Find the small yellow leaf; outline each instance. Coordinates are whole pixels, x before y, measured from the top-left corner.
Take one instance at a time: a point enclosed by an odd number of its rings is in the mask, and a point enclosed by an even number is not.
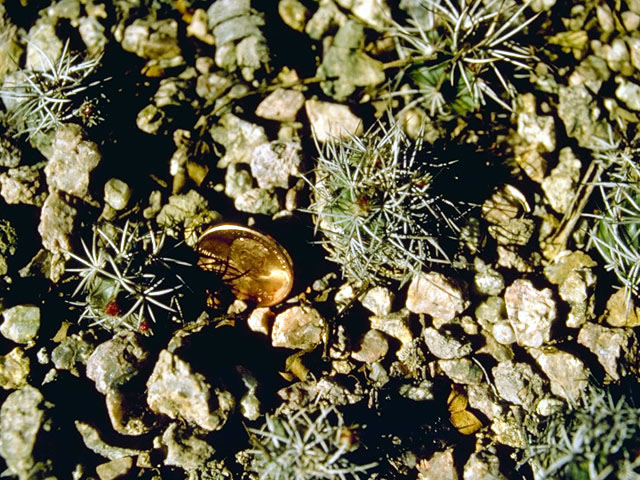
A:
[[[461,434],[466,435],[470,435],[476,432],[482,428],[482,424],[480,420],[472,413],[465,409],[464,411],[452,413],[450,416],[450,420],[452,424]]]

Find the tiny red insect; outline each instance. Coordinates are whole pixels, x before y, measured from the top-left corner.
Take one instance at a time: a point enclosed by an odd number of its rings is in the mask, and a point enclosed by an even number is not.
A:
[[[118,316],[121,312],[121,310],[119,306],[115,300],[111,300],[106,306],[104,311],[107,315],[112,316]]]
[[[146,321],[142,321],[139,326],[139,330],[142,332],[145,332],[149,330],[150,329],[149,325]]]

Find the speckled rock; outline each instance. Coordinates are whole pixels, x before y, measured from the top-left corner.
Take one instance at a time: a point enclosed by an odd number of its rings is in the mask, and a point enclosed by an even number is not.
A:
[[[91,55],[98,55],[103,52],[108,40],[105,34],[105,28],[95,16],[85,16],[78,19],[78,31],[87,48],[88,53]]]
[[[101,155],[96,144],[84,138],[83,129],[77,124],[63,124],[56,131],[51,147],[51,151],[47,165],[44,170],[50,190],[56,189],[81,198],[87,197],[91,171],[100,163]]]
[[[162,208],[156,219],[159,225],[171,228],[178,224],[182,224],[198,214],[208,209],[208,201],[195,190],[190,190],[185,194],[178,194],[170,196],[167,203]]]
[[[31,386],[26,386],[9,394],[0,408],[0,454],[4,458],[9,472],[14,475],[18,476],[20,480],[29,480],[33,478],[30,473],[35,463],[32,455],[37,436],[43,422],[44,412],[40,405],[44,399],[41,393],[35,388]]]
[[[0,276],[7,274],[9,268],[8,261],[16,252],[18,241],[17,233],[10,221],[0,219]]]
[[[486,264],[478,257],[474,261],[474,265],[477,272],[474,278],[473,284],[475,291],[481,295],[491,296],[495,296],[501,293],[505,286],[504,278],[500,273]]]
[[[66,202],[58,192],[54,191],[49,194],[41,210],[40,222],[38,226],[38,231],[42,238],[42,244],[44,248],[53,253],[58,253],[67,252],[71,250],[69,239],[73,231],[73,226],[77,210]]]
[[[416,467],[418,471],[418,480],[458,480],[459,478],[453,456],[453,448],[449,448],[443,451],[434,453],[428,460],[426,459],[419,461]]]
[[[497,225],[489,225],[488,230],[489,234],[501,245],[514,246],[523,246],[528,244],[536,228],[533,220],[529,218],[514,218]]]
[[[351,356],[355,360],[366,363],[373,363],[381,360],[387,354],[389,346],[387,339],[379,330],[372,329],[367,331],[363,337],[360,340],[356,349],[352,352]]]
[[[550,381],[550,388],[552,393],[568,401],[574,402],[578,401],[588,384],[589,373],[582,361],[570,353],[561,351],[554,347],[546,347],[543,349],[529,349],[529,353],[535,359],[542,370]]]
[[[582,162],[575,155],[570,147],[565,147],[560,150],[558,164],[542,182],[542,188],[549,203],[556,212],[563,214],[567,212],[575,196],[575,192],[576,186],[580,179]]]
[[[294,90],[278,88],[271,93],[263,100],[259,104],[256,109],[255,114],[260,117],[281,122],[293,122],[296,118],[297,114],[304,104],[305,98],[301,92]]]
[[[169,59],[175,61],[176,58],[181,58],[181,51],[178,41],[178,24],[176,20],[169,18],[152,21],[147,19],[137,18],[125,28],[123,37],[121,43],[124,50],[134,53],[140,57],[145,59],[164,60]],[[180,62],[174,64],[180,65]]]
[[[162,436],[162,443],[166,448],[166,457],[164,461],[165,465],[179,467],[187,471],[194,471],[203,466],[215,453],[215,449],[205,440],[201,438],[194,432],[177,423],[171,423]]]
[[[538,347],[549,341],[551,336],[551,326],[556,317],[556,307],[551,290],[547,288],[540,290],[536,289],[529,280],[517,279],[505,291],[505,302],[508,318],[515,333],[518,345],[523,346]]]
[[[611,326],[616,327],[627,327],[631,328],[640,326],[640,308],[636,304],[633,298],[629,298],[624,288],[622,288],[610,296],[606,304],[606,310],[603,316],[606,323]]]
[[[310,99],[305,102],[305,108],[311,127],[314,136],[319,142],[324,143],[332,139],[347,138],[351,135],[359,135],[363,133],[362,121],[359,117],[355,116],[346,105],[332,103]]]
[[[476,307],[475,314],[477,320],[483,327],[488,328],[494,323],[506,318],[506,309],[504,300],[502,297],[490,296]]]
[[[139,342],[139,338],[134,332],[127,331],[116,334],[113,338],[98,345],[88,359],[86,366],[86,374],[88,378],[94,381],[98,391],[105,394],[112,389],[116,389],[124,384],[136,375],[141,367],[148,358],[148,353]]]
[[[20,347],[16,347],[6,354],[0,357],[0,387],[6,390],[11,390],[23,387],[27,385],[27,377],[30,371],[30,363],[29,358],[25,356],[24,352]]]
[[[438,362],[438,366],[446,376],[450,378],[455,384],[480,384],[483,380],[484,376],[481,368],[474,362],[470,359],[466,358],[458,358],[460,359],[440,360]]]
[[[434,384],[429,380],[423,380],[416,384],[411,384],[405,383],[398,388],[398,393],[403,397],[411,400],[417,402],[429,400],[433,400],[434,396]]]
[[[154,104],[148,104],[137,114],[136,120],[136,124],[141,131],[153,135],[157,134],[164,122],[166,114]]]
[[[379,330],[388,335],[398,340],[405,346],[411,345],[414,339],[414,336],[410,327],[410,314],[405,308],[397,312],[393,312],[387,315],[377,316],[379,315],[373,315],[369,317],[371,328]]]
[[[362,306],[366,308],[375,315],[386,315],[391,313],[392,306],[395,296],[388,288],[380,286],[375,286],[367,291],[364,296],[360,300]]]
[[[603,367],[605,371],[613,380],[620,380],[620,373],[624,374],[629,373],[621,361],[630,348],[635,338],[633,333],[630,329],[612,328],[608,328],[604,326],[592,323],[586,323],[580,330],[578,336],[578,343],[584,346],[597,356],[599,362]]]
[[[547,279],[552,283],[556,285],[560,285],[564,282],[571,272],[575,270],[584,271],[588,271],[598,264],[588,255],[581,251],[572,252],[567,249],[557,255],[552,262],[544,268],[544,273]]]
[[[93,452],[101,456],[111,460],[132,456],[137,456],[145,452],[136,449],[120,447],[111,445],[102,440],[100,434],[96,428],[84,422],[76,420],[74,423],[77,431],[79,432],[86,447]]]
[[[571,328],[578,328],[586,322],[594,317],[595,299],[592,293],[592,287],[595,282],[595,275],[589,271],[581,271],[575,270],[569,274],[563,283],[561,284],[558,292],[560,297],[569,304],[570,310],[566,319],[566,325]]]
[[[253,149],[259,145],[269,141],[262,127],[243,120],[232,114],[225,114],[220,119],[217,124],[210,129],[210,133],[213,140],[222,145],[225,149],[225,155],[218,161],[217,168],[225,168],[232,163],[249,163],[252,157]]]
[[[490,428],[493,433],[492,437],[497,443],[518,449],[525,449],[528,445],[528,439],[524,431],[521,418],[514,415],[513,411],[509,411],[506,415],[494,418],[491,424]]]
[[[96,472],[100,480],[114,480],[126,478],[133,466],[133,461],[132,457],[122,457],[96,466]]]
[[[437,272],[431,272],[427,273],[420,273],[414,276],[409,286],[407,295],[406,304],[407,309],[414,313],[421,313],[428,314],[435,318],[445,321],[453,320],[458,314],[463,312],[469,304],[469,302],[466,297],[466,287],[459,282],[448,278]]]
[[[494,384],[500,397],[512,404],[522,406],[526,411],[533,412],[539,400],[543,397],[544,391],[544,381],[527,363],[510,361],[504,361],[493,367],[492,372],[494,380]]]
[[[471,353],[473,349],[470,342],[461,338],[455,338],[460,336],[442,329],[439,331],[432,327],[428,327],[423,330],[423,336],[426,344],[430,352],[436,357],[440,359],[452,359],[461,358]]]
[[[14,342],[22,344],[26,344],[33,340],[37,334],[40,327],[40,307],[33,305],[18,305],[2,311],[3,322],[0,326],[0,333],[6,338]]]
[[[76,376],[80,376],[77,368],[77,364],[86,364],[90,356],[94,349],[94,346],[88,342],[78,334],[74,334],[65,338],[59,345],[55,347],[51,353],[51,359],[57,370],[67,370]]]
[[[225,173],[225,177],[224,194],[231,198],[236,199],[253,188],[254,180],[249,170],[246,166],[242,166],[239,164],[235,163],[228,166]]]
[[[600,108],[592,95],[584,85],[577,85],[575,86],[560,86],[558,93],[558,106],[557,113],[563,122],[568,135],[576,139],[581,147],[588,148],[594,144],[594,137],[607,138],[607,128],[604,122],[598,119]]]
[[[272,188],[276,187],[285,188],[289,188],[289,176],[300,176],[299,168],[301,161],[300,152],[302,147],[299,141],[275,141],[257,146],[254,150],[250,161],[251,173],[261,188]]]
[[[234,201],[234,205],[236,209],[243,212],[269,215],[273,215],[282,209],[280,203],[278,196],[273,189],[253,188],[237,196]]]
[[[175,419],[179,418],[197,425],[205,430],[212,431],[222,428],[228,417],[235,406],[235,399],[229,392],[212,387],[201,374],[192,371],[190,365],[173,354],[166,350],[162,350],[152,373],[147,382],[147,402],[150,408],[155,412],[163,414]]]
[[[105,183],[104,190],[104,201],[116,211],[122,210],[126,207],[131,196],[131,189],[126,183],[119,179],[115,178],[111,178]]]
[[[272,343],[273,347],[281,347],[304,350],[313,348],[322,341],[326,326],[326,321],[315,308],[300,306],[293,306],[278,314],[275,319],[271,335]]]

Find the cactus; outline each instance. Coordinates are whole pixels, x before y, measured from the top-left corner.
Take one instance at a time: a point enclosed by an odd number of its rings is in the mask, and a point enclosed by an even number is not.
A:
[[[469,205],[448,200],[436,187],[447,182],[445,173],[455,162],[426,161],[422,141],[411,142],[396,123],[388,128],[380,124],[361,137],[353,136],[346,139],[332,139],[321,149],[315,173],[315,182],[311,183],[313,200],[307,211],[314,215],[315,227],[324,237],[321,242],[329,253],[329,259],[340,264],[346,278],[357,283],[379,283],[389,279],[399,280],[403,283],[428,264],[450,264],[460,229],[459,221],[469,210]]]

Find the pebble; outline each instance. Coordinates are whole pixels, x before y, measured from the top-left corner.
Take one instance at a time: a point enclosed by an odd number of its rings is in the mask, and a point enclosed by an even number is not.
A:
[[[248,326],[252,331],[262,333],[266,335],[269,335],[270,326],[275,316],[269,307],[259,307],[254,309],[248,317],[247,322]]]
[[[567,213],[574,199],[577,184],[580,180],[582,163],[575,155],[570,147],[565,147],[560,150],[559,157],[559,163],[542,182],[542,188],[549,203],[555,211],[562,214]]]
[[[528,440],[525,436],[521,420],[517,419],[511,411],[505,416],[493,419],[490,428],[494,435],[492,437],[496,443],[508,446],[517,449],[525,449],[528,445]]]
[[[309,37],[315,40],[320,40],[329,29],[334,26],[341,26],[347,21],[347,17],[334,2],[323,2],[308,21],[305,27],[305,31]]]
[[[40,392],[34,387],[28,385],[20,389],[10,393],[0,408],[0,454],[4,459],[9,473],[17,476],[22,480],[32,479],[30,472],[34,466],[35,462],[32,456],[37,436],[43,423],[44,413],[41,407],[44,398]]]
[[[226,168],[233,163],[249,163],[252,157],[253,149],[259,145],[269,142],[264,129],[260,126],[241,119],[233,114],[227,113],[220,118],[217,124],[213,125],[210,131],[211,136],[214,141],[224,146],[225,150],[225,154],[217,163],[218,168]]]
[[[178,22],[174,19],[167,19],[153,20],[137,18],[125,28],[123,38],[121,42],[123,50],[134,53],[140,57],[146,59],[160,60],[173,59],[181,56],[181,50],[178,41]]]
[[[494,454],[486,450],[478,452],[474,453],[473,452],[465,464],[463,470],[463,480],[508,480],[500,471],[500,463],[498,457]]]
[[[322,341],[326,327],[326,322],[319,312],[313,308],[304,306],[293,306],[276,315],[271,334],[272,344],[275,347],[280,347],[305,350],[312,349]]]
[[[590,272],[592,267],[594,267],[598,264],[588,255],[581,251],[572,252],[567,249],[557,255],[551,263],[544,268],[545,277],[552,283],[556,285],[561,285],[573,271],[586,271]],[[595,284],[595,276],[593,279],[590,285]]]
[[[474,350],[471,344],[468,340],[454,338],[453,334],[447,332],[443,333],[431,327],[428,327],[423,330],[423,336],[426,344],[430,352],[436,357],[440,359],[454,359],[461,358],[469,354]]]
[[[71,251],[70,240],[70,236],[73,232],[74,219],[77,214],[77,210],[64,200],[58,192],[55,191],[50,193],[42,206],[38,231],[42,238],[42,244],[44,248],[53,253],[61,253]]]
[[[500,397],[511,404],[522,406],[527,412],[533,412],[538,402],[544,395],[544,381],[533,369],[529,364],[521,362],[507,361],[499,362],[492,370],[492,374],[494,379],[494,384]]]
[[[414,337],[410,325],[410,313],[405,309],[400,310],[400,311],[381,316],[373,315],[369,317],[371,329],[376,329],[400,341],[403,346],[408,346],[412,344]]]
[[[204,9],[198,8],[193,11],[191,21],[188,25],[186,31],[188,36],[193,36],[199,40],[209,45],[215,45],[215,39],[209,30],[207,13]]]
[[[609,326],[616,327],[625,327],[632,328],[640,326],[640,308],[636,306],[636,302],[633,298],[629,298],[625,289],[621,287],[618,291],[611,295],[606,304],[606,310],[603,316],[605,321]]]
[[[5,136],[0,139],[0,166],[7,168],[13,168],[18,167],[22,159],[22,153],[20,149],[12,139]],[[2,47],[0,43],[0,52]]]
[[[237,196],[234,201],[234,205],[236,209],[242,212],[253,213],[267,215],[273,215],[277,213],[282,209],[280,203],[277,193],[273,189],[253,188]]]
[[[428,380],[423,380],[416,385],[410,384],[404,384],[399,387],[398,392],[400,396],[411,400],[417,402],[429,400],[434,400],[434,383]]]
[[[30,362],[29,358],[25,356],[24,352],[20,347],[16,347],[6,354],[0,357],[0,387],[6,390],[12,390],[23,387],[27,385],[27,377],[30,372]]]
[[[385,0],[337,0],[337,3],[343,8],[351,11],[354,16],[369,26],[377,30],[383,30],[388,27],[388,23],[391,16],[390,8]]]
[[[480,384],[483,380],[483,373],[481,368],[473,361],[467,358],[461,358],[459,359],[450,359],[448,360],[442,359],[438,361],[438,366],[446,376],[450,378],[455,384]]]
[[[259,104],[256,109],[255,114],[259,117],[280,122],[294,122],[300,109],[303,107],[305,100],[303,93],[296,90],[278,88],[271,93],[263,100]]]
[[[635,70],[640,70],[640,37],[627,37],[626,40],[629,48],[630,54],[630,58],[632,65],[637,69]],[[640,16],[636,14],[632,14],[635,16],[634,21],[637,21],[640,25]]]
[[[90,16],[86,16],[78,19],[78,31],[87,48],[89,55],[100,55],[104,50],[108,40],[105,34],[105,28],[96,17]]]
[[[640,86],[634,83],[633,83],[623,79],[619,81],[619,84],[615,91],[616,97],[621,101],[629,108],[636,111],[640,111]]]
[[[515,333],[517,344],[521,346],[538,347],[549,341],[551,336],[551,327],[556,317],[556,305],[552,295],[552,291],[548,288],[537,290],[529,280],[517,279],[506,289],[504,297],[508,318]]]
[[[105,183],[104,192],[104,201],[116,211],[123,210],[127,205],[131,196],[131,191],[128,185],[124,182],[116,178],[111,178]]]
[[[246,167],[236,163],[233,163],[228,166],[226,170],[225,177],[224,194],[231,198],[236,199],[253,188],[253,178]]]
[[[157,134],[164,122],[166,114],[154,104],[148,104],[137,114],[136,120],[136,124],[140,130],[151,135]]]
[[[522,246],[527,245],[535,230],[536,226],[533,220],[529,218],[514,218],[498,225],[488,225],[488,233],[495,239],[499,245],[518,246]]]
[[[286,25],[295,30],[301,32],[304,30],[307,19],[310,17],[310,13],[307,7],[298,0],[280,0],[278,4],[278,11],[281,18]]]
[[[42,71],[51,71],[50,64],[56,62],[59,58],[63,49],[63,42],[57,37],[54,25],[42,22],[37,22],[29,31],[27,38],[28,40],[25,64],[25,68],[29,70]]]
[[[560,86],[558,90],[558,107],[557,111],[558,115],[563,122],[568,135],[576,139],[581,147],[586,148],[593,146],[593,139],[597,137],[602,138],[607,138],[607,128],[603,122],[595,120],[599,117],[599,108],[594,98],[587,89],[585,85],[577,85],[573,86]]]
[[[18,305],[2,311],[3,322],[0,326],[0,333],[6,338],[14,342],[22,344],[26,344],[32,341],[36,336],[40,327],[40,307],[32,305]]]
[[[366,332],[364,336],[360,339],[357,350],[354,350],[350,356],[355,360],[370,364],[377,362],[383,359],[387,353],[389,348],[388,340],[383,333],[378,330],[372,329]]]
[[[623,75],[633,75],[633,69],[630,63],[630,57],[626,42],[621,38],[617,38],[612,41],[610,45],[604,45],[603,49],[607,60],[607,64],[612,71],[619,72]]]
[[[16,231],[12,224],[7,220],[0,219],[0,275],[5,275],[8,271],[7,259],[15,254],[18,244],[18,236]]]
[[[575,403],[580,399],[588,384],[588,380],[589,374],[582,361],[573,355],[569,353],[561,351],[554,347],[547,347],[544,349],[528,349],[529,353],[536,361],[549,380],[551,392],[555,395],[562,398],[567,401]]]
[[[453,320],[458,314],[463,312],[469,304],[469,302],[466,297],[466,289],[464,284],[455,280],[448,278],[437,272],[431,272],[427,273],[421,272],[414,276],[409,286],[406,301],[406,308],[413,313],[421,313],[428,314],[435,318],[445,321]]]
[[[139,337],[133,332],[127,331],[116,334],[113,338],[98,345],[88,359],[86,365],[86,376],[95,382],[96,389],[105,395],[109,390],[117,389],[137,375],[141,367],[148,358],[148,352],[139,344]]]
[[[168,199],[168,203],[164,205],[158,214],[156,220],[159,226],[165,226],[169,228],[175,227],[176,224],[182,224],[198,214],[208,209],[208,201],[195,190],[190,190],[184,194],[177,194],[171,195]]]
[[[417,480],[458,480],[459,478],[453,453],[453,448],[449,446],[446,450],[434,453],[428,460],[424,459],[419,461],[416,467],[418,471]]]
[[[578,328],[586,322],[594,317],[595,301],[594,297],[591,293],[593,282],[595,282],[595,276],[589,271],[583,271],[573,270],[561,285],[559,289],[559,296],[570,305],[570,310],[566,319],[566,325],[571,328]]]
[[[375,315],[387,315],[391,312],[393,303],[395,296],[388,288],[380,286],[375,286],[367,291],[360,301],[363,307],[364,307]]]
[[[90,344],[78,334],[74,334],[65,338],[59,345],[55,347],[51,353],[51,359],[57,370],[67,370],[75,376],[80,376],[76,366],[79,364],[86,364],[95,346]]]
[[[113,460],[125,457],[137,456],[146,452],[131,448],[126,448],[109,445],[101,439],[100,434],[96,428],[82,421],[76,420],[74,423],[77,431],[79,432],[86,447],[93,452],[108,459]]]
[[[121,391],[112,389],[106,392],[105,402],[109,419],[114,430],[121,435],[138,436],[146,434],[150,432],[154,425],[154,419],[150,411],[146,408],[145,397],[144,393],[129,391]]]
[[[235,399],[229,392],[213,388],[201,374],[192,371],[190,365],[175,355],[166,350],[162,350],[152,373],[147,382],[147,403],[154,412],[166,415],[173,419],[180,419],[195,424],[208,431],[218,430],[223,427],[235,406]]]
[[[632,331],[628,329],[616,328],[608,328],[604,326],[592,323],[587,323],[582,326],[579,332],[577,340],[579,344],[583,345],[596,355],[600,363],[609,377],[616,381],[620,379],[620,374],[627,374],[626,370],[622,361],[625,353],[628,352],[635,339]]]
[[[504,288],[505,284],[503,276],[497,271],[484,263],[479,257],[474,260],[474,265],[477,272],[474,277],[474,282],[473,284],[476,292],[481,295],[492,296],[496,296],[500,294]]]
[[[497,342],[503,345],[510,345],[516,342],[516,336],[514,331],[511,325],[508,321],[500,320],[491,325],[491,333]]]
[[[48,162],[44,170],[50,190],[59,190],[80,198],[87,198],[91,171],[97,167],[101,160],[101,156],[97,144],[84,138],[83,129],[77,124],[63,124],[56,131],[51,147],[51,152],[48,156]]]
[[[184,426],[174,422],[170,424],[162,435],[162,444],[166,449],[166,456],[164,460],[164,465],[179,467],[189,472],[199,470],[213,455],[216,451],[205,439],[201,438],[193,431],[184,427]]]
[[[254,150],[250,162],[251,172],[253,176],[257,181],[259,187],[267,189],[276,187],[285,188],[289,188],[289,176],[300,176],[299,170],[301,162],[300,152],[302,148],[299,141],[274,141],[257,146]]]
[[[133,461],[132,457],[122,457],[96,466],[96,472],[100,480],[115,480],[125,478],[131,470],[133,466]]]
[[[504,410],[494,394],[493,391],[487,383],[482,383],[478,384],[471,384],[467,385],[468,406],[481,412],[490,420],[503,415]]]
[[[321,101],[311,99],[305,101],[305,108],[311,127],[314,137],[318,142],[323,143],[333,140],[342,139],[347,139],[354,135],[360,135],[363,133],[362,120],[351,112],[351,111],[346,105]]]

